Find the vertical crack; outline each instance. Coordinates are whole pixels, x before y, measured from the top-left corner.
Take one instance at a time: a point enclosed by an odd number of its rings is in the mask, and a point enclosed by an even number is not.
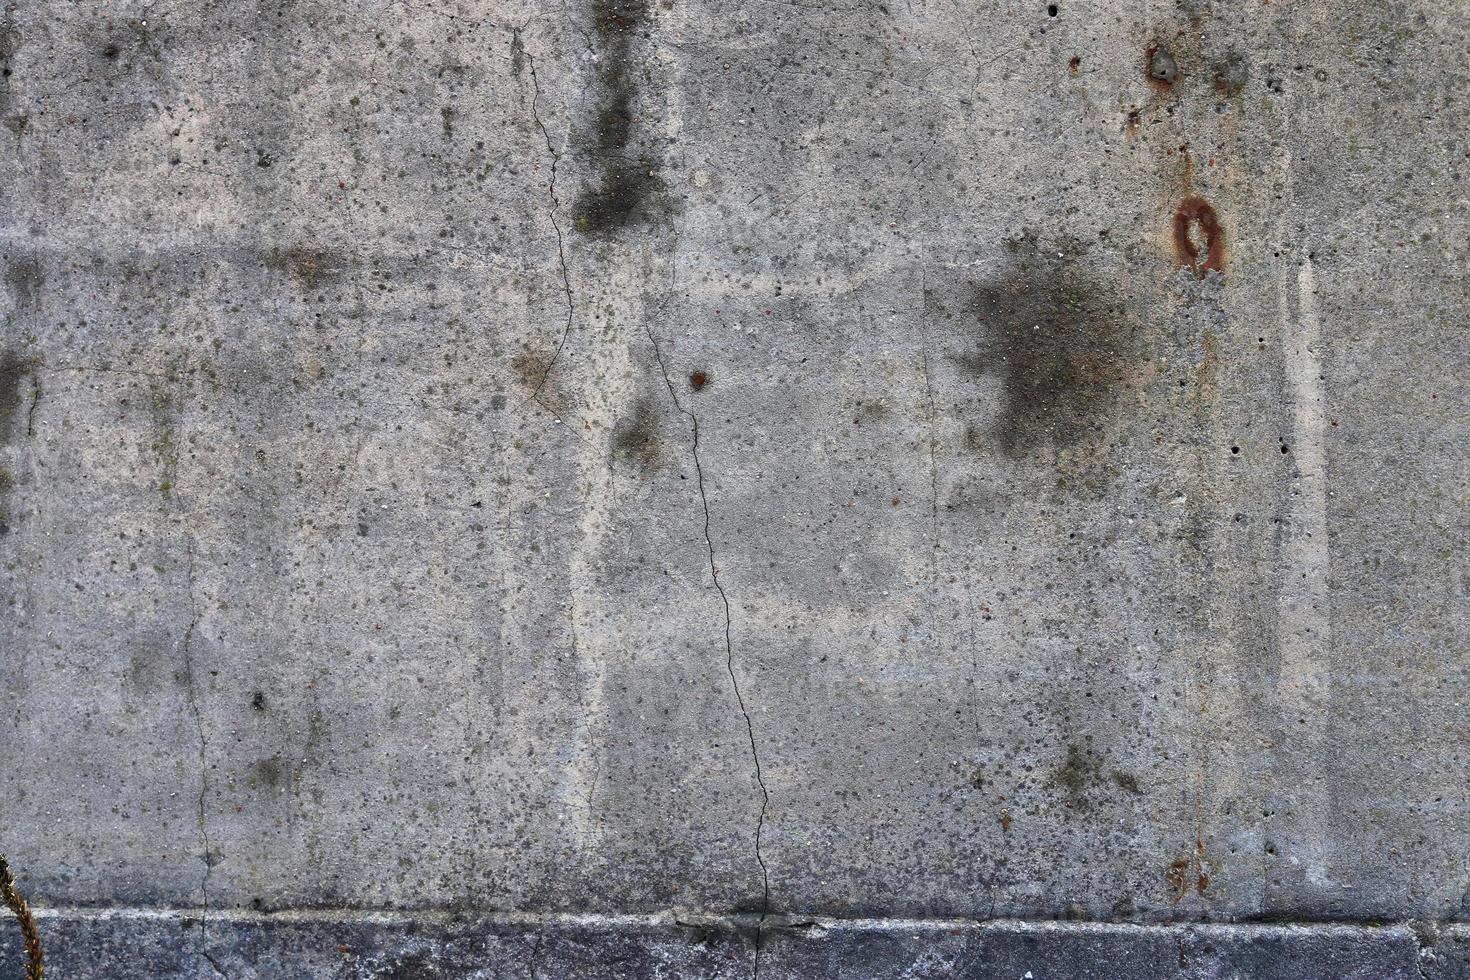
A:
[[[563,331],[549,360],[528,400],[539,402],[539,397],[559,359],[568,340],[575,316],[575,309],[568,265],[565,253],[565,239],[558,217],[560,206],[557,190],[557,173],[561,158],[552,141],[548,130],[539,113],[540,86],[534,55],[525,50],[520,38],[520,29],[515,29],[512,36],[512,51],[522,53],[526,59],[532,83],[531,115],[545,142],[551,161],[548,191],[551,204],[550,219],[555,231],[560,269],[566,298],[566,317]]]
[[[36,416],[42,399],[42,384],[40,378],[39,370],[33,370],[31,374],[32,388],[32,398],[27,415],[27,437],[34,437]]]
[[[727,670],[738,707],[744,719],[751,751],[755,777],[762,799],[754,839],[755,856],[761,872],[762,886],[762,904],[757,923],[752,978],[756,980],[759,976],[765,922],[770,912],[770,874],[761,847],[770,798],[764,779],[751,715],[746,704],[735,667],[732,636],[732,616],[729,598],[721,582],[711,532],[711,517],[700,454],[700,430],[697,416],[682,404],[667,369],[660,347],[651,327],[647,327],[647,332],[668,391],[677,410],[689,420],[692,433],[692,455],[696,473],[696,484],[704,513],[703,529],[712,579],[723,606]]]
[[[219,976],[228,976],[209,951],[208,926],[210,911],[209,882],[214,861],[207,820],[207,797],[209,788],[207,755],[208,745],[199,700],[193,653],[193,642],[199,619],[195,590],[196,557],[193,537],[186,536],[187,567],[186,578],[188,591],[189,619],[182,642],[182,652],[186,688],[190,712],[196,726],[200,782],[196,805],[197,822],[203,850],[204,869],[200,883],[201,904],[200,913],[200,932],[201,954]]]

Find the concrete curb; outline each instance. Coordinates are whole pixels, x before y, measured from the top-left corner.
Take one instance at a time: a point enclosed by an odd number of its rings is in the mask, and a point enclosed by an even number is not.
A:
[[[1162,924],[783,917],[728,916],[676,911],[647,915],[414,912],[407,913],[336,910],[213,913],[204,921],[195,910],[108,908],[39,909],[50,975],[86,980],[124,976],[238,978],[274,977],[407,978],[453,977],[606,978],[680,977],[853,978],[971,978],[975,980],[1125,980],[1243,978],[1430,980],[1470,977],[1470,927],[1462,924]],[[0,975],[19,975],[20,945],[8,932],[0,946]]]

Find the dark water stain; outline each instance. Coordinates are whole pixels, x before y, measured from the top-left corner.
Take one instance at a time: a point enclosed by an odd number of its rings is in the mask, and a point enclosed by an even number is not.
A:
[[[1244,89],[1249,79],[1249,71],[1244,57],[1237,52],[1231,51],[1213,65],[1213,83],[1216,90],[1221,96],[1236,96]]]
[[[276,755],[256,762],[253,767],[253,776],[256,784],[272,788],[279,788],[289,775],[280,755]]]
[[[639,120],[640,87],[637,72],[637,45],[651,17],[647,0],[593,0],[592,11],[598,57],[593,90],[599,106],[592,123],[577,136],[577,148],[593,163],[593,176],[582,188],[573,206],[575,229],[589,236],[607,236],[631,225],[656,219],[666,208],[666,186],[658,171],[653,138]]]
[[[11,522],[8,501],[8,494],[14,486],[14,479],[7,468],[0,466],[0,537],[11,532]]]
[[[22,430],[24,390],[30,389],[34,398],[38,388],[33,372],[38,365],[36,359],[8,352],[0,356],[0,445],[8,445],[18,432]]]
[[[1181,202],[1174,216],[1173,227],[1174,244],[1180,263],[1188,266],[1200,277],[1210,270],[1222,273],[1225,259],[1224,234],[1215,211],[1203,198],[1191,196]],[[1204,241],[1197,241],[1192,232],[1197,228]]]
[[[516,355],[510,363],[519,385],[529,393],[542,388],[555,359],[554,353],[550,351],[526,350]]]
[[[11,84],[14,57],[21,41],[21,35],[14,22],[15,5],[5,4],[3,13],[0,17],[0,113],[4,113],[10,107],[12,99]]]
[[[981,379],[998,373],[1003,377],[1003,407],[988,433],[972,426],[966,437],[973,449],[996,447],[1016,459],[1050,448],[1061,449],[1101,441],[1137,359],[1135,329],[1124,321],[1121,305],[1113,300],[1109,289],[1085,275],[1069,260],[1055,258],[1057,251],[1067,254],[1070,246],[1044,248],[1026,240],[1012,245],[1014,262],[994,280],[975,284],[970,308],[981,330],[982,349],[959,359],[961,367]]]
[[[456,111],[450,106],[443,106],[440,111],[442,127],[442,134],[444,139],[448,140],[453,138],[453,118]]]
[[[1111,778],[1116,785],[1130,793],[1137,795],[1141,795],[1143,791],[1136,775],[1123,770],[1114,769],[1111,774]]]
[[[5,286],[15,307],[19,309],[39,309],[45,279],[45,275],[38,261],[31,257],[8,260],[4,275]]]
[[[1075,801],[1088,787],[1100,779],[1100,764],[1089,751],[1077,744],[1068,744],[1066,760],[1053,774],[1052,781],[1066,790],[1068,796]]]
[[[520,28],[513,28],[511,44],[511,63],[514,76],[519,79],[525,67],[525,48]]]
[[[597,183],[584,189],[575,203],[573,212],[576,230],[590,236],[608,236],[624,228],[653,219],[656,212],[654,200],[665,192],[665,185],[655,169],[655,164],[648,156],[632,160],[610,159],[602,161],[600,178]]]
[[[616,457],[636,464],[645,475],[658,465],[663,455],[662,441],[659,435],[658,401],[648,396],[640,396],[634,403],[630,412],[616,421],[612,433],[611,446]]]
[[[273,248],[265,255],[264,262],[267,268],[289,274],[303,289],[314,289],[340,276],[347,266],[346,258],[338,252],[306,246],[293,246],[286,248]]]

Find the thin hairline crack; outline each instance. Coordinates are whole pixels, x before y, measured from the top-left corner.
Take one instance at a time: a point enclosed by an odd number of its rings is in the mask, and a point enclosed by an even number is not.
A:
[[[557,173],[561,158],[539,113],[540,86],[534,55],[520,43],[520,28],[513,33],[512,46],[519,46],[526,59],[532,83],[531,115],[542,136],[551,159],[550,177],[547,185],[551,206],[549,217],[555,232],[560,271],[563,282],[566,304],[566,317],[563,330],[552,355],[528,399],[540,403],[540,395],[558,361],[569,338],[575,316],[575,308],[568,264],[565,252],[565,239],[558,217],[561,207],[557,192]]]
[[[726,664],[736,701],[746,725],[754,768],[754,774],[762,799],[755,832],[754,849],[762,880],[762,904],[756,929],[753,976],[758,978],[764,925],[770,910],[770,874],[761,848],[763,832],[770,801],[770,794],[764,781],[752,717],[745,702],[735,667],[732,636],[732,614],[729,598],[720,580],[711,531],[711,516],[700,454],[700,432],[698,417],[683,405],[672,382],[653,328],[647,326],[647,332],[664,381],[676,409],[689,420],[692,436],[691,452],[696,472],[696,483],[704,515],[703,529],[712,579],[724,610],[724,634],[727,657]]]

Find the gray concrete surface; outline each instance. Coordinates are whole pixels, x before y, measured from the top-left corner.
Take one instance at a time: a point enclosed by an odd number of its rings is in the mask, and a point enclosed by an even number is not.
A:
[[[1079,920],[1065,976],[1085,976],[1093,934],[1174,963],[1195,922],[1358,923],[1294,947],[1320,966],[1366,943],[1406,971],[1426,948],[1371,922],[1451,924],[1470,912],[1467,692],[1466,129],[1470,9],[1460,2],[950,2],[306,0],[11,1],[0,9],[0,302],[1,841],[70,976],[103,976],[117,950],[156,937],[151,975],[273,975],[258,963],[346,929],[362,963],[299,959],[276,975],[419,975],[392,957],[524,975],[528,938],[513,916],[593,916],[552,943],[632,943],[651,975],[722,975],[768,942],[764,974],[884,975],[990,947],[966,939],[987,920]],[[780,917],[966,922],[956,942],[864,926],[787,937]],[[1197,976],[1249,976],[1270,928],[1242,926]],[[671,913],[755,920],[688,949]],[[370,912],[469,917],[415,938]]]

